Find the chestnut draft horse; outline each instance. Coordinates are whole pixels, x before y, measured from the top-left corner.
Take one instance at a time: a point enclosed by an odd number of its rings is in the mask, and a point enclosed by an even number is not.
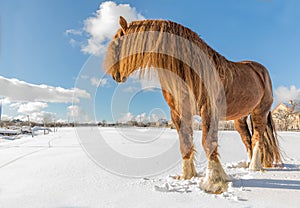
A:
[[[152,74],[156,71],[161,85],[163,95],[170,108],[171,117],[180,138],[180,149],[183,161],[183,170],[182,179],[189,179],[197,175],[194,165],[194,151],[192,121],[194,115],[200,115],[202,119],[202,145],[206,153],[208,160],[205,177],[200,181],[200,187],[207,192],[218,194],[227,190],[230,179],[225,172],[220,162],[218,151],[218,126],[219,120],[234,120],[235,126],[241,137],[246,147],[249,159],[249,169],[253,171],[259,171],[266,167],[270,167],[275,164],[281,164],[281,156],[270,110],[273,101],[271,80],[266,68],[260,64],[252,61],[233,62],[228,60],[207,45],[196,33],[185,27],[174,22],[161,20],[150,20],[134,21],[128,24],[124,18],[120,17],[120,28],[109,45],[104,63],[107,73],[111,75],[116,82],[125,82],[127,77],[134,72],[138,73],[142,76]],[[248,129],[247,120],[249,114],[252,122],[252,131]]]

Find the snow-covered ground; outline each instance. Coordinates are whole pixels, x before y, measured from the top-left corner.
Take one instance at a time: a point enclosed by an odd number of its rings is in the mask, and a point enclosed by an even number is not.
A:
[[[207,194],[200,190],[198,184],[205,168],[205,158],[200,143],[201,132],[197,132],[195,136],[195,142],[198,151],[196,165],[199,177],[191,180],[183,181],[174,180],[169,176],[181,173],[181,164],[177,164],[174,168],[154,176],[136,178],[119,176],[111,173],[95,163],[81,146],[82,141],[78,139],[78,132],[72,128],[61,128],[57,132],[46,135],[39,135],[33,138],[28,136],[18,140],[0,142],[0,207],[88,207],[214,207],[299,207],[300,201],[300,133],[280,132],[280,143],[286,155],[284,169],[271,169],[264,172],[250,172],[243,167],[246,156],[245,150],[237,132],[220,132],[220,151],[221,159],[227,173],[234,179],[229,186],[228,192],[218,195]],[[106,142],[114,149],[122,154],[132,156],[133,152],[142,157],[147,157],[151,152],[162,153],[169,144],[175,142],[177,136],[175,130],[164,130],[124,129],[125,135],[131,135],[134,139],[130,141],[119,137],[114,128],[100,128],[101,134],[106,135]],[[139,152],[136,148],[138,144],[137,138],[146,138],[148,143],[152,144],[146,149]],[[99,130],[86,127],[86,131],[90,132]],[[111,158],[105,158],[108,162]],[[152,142],[151,138],[155,138]]]

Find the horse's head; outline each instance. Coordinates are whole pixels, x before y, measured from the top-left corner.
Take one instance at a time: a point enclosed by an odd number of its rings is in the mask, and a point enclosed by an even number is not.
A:
[[[107,71],[107,73],[111,75],[114,80],[119,83],[125,82],[130,74],[129,72],[128,74],[128,70],[121,66],[125,65],[121,62],[125,62],[124,61],[122,57],[122,46],[124,46],[123,42],[123,37],[128,29],[128,25],[126,20],[121,16],[120,15],[120,19],[119,23],[121,27],[117,32],[112,40],[109,45],[106,56],[105,61],[105,67]]]
[[[199,36],[195,33],[184,27],[174,22],[162,20],[148,20],[134,21],[129,24],[127,22],[123,17],[120,17],[120,27],[109,44],[105,59],[104,66],[107,71],[116,82],[125,82],[127,78],[135,71],[142,77],[146,74],[150,74],[145,70],[156,69],[166,69],[171,71],[178,75],[182,74],[182,65],[180,60],[176,57],[188,59],[186,63],[195,63],[194,58],[190,61],[189,57],[195,57],[191,50],[189,41],[199,42]]]

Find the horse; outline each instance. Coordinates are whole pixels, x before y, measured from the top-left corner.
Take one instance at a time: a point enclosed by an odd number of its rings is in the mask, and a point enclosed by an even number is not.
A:
[[[182,159],[183,172],[179,179],[189,179],[197,176],[194,163],[195,147],[194,149],[192,123],[194,114],[202,117],[202,145],[207,157],[207,166],[205,175],[200,182],[200,188],[208,193],[219,194],[225,192],[231,179],[225,172],[221,164],[218,151],[218,124],[220,120],[234,120],[235,127],[245,145],[249,161],[248,166],[250,171],[259,171],[276,164],[281,164],[281,154],[275,129],[270,109],[273,102],[272,83],[267,69],[262,65],[253,61],[245,61],[235,62],[228,60],[213,49],[201,39],[199,35],[188,28],[174,22],[166,20],[148,20],[134,21],[129,23],[120,15],[120,27],[109,44],[106,52],[104,64],[108,74],[118,83],[124,82],[133,73],[139,73],[141,78],[156,70],[161,86],[163,96],[170,108],[170,115],[179,136]],[[250,116],[252,131],[248,127],[247,120]]]

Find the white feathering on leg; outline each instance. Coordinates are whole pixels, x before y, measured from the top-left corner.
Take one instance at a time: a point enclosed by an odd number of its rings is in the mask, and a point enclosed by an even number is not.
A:
[[[261,162],[261,153],[258,142],[255,145],[254,149],[253,150],[253,154],[249,167],[250,170],[255,171],[259,171],[263,169]]]
[[[190,159],[183,159],[183,175],[179,178],[187,179],[191,179],[193,177],[197,176],[197,175],[194,164],[194,156],[193,153]]]
[[[252,157],[252,152],[249,148],[247,151],[248,158],[247,161],[247,167],[249,167]]]
[[[207,166],[205,178],[200,183],[200,187],[207,192],[212,193],[219,194],[224,192],[227,191],[228,186],[228,182],[232,180],[227,176],[227,175],[222,167],[222,165],[218,162],[211,160],[209,160]]]

